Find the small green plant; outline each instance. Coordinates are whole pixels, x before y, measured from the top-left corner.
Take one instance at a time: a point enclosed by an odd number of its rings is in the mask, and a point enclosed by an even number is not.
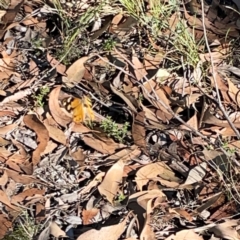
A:
[[[150,0],[148,5],[147,8],[144,0],[135,1],[137,0],[119,0],[122,5],[123,6],[124,6],[128,14],[129,14],[139,21],[142,25],[147,27],[149,29],[151,34],[155,37],[159,36],[159,31],[166,30],[169,26],[169,19],[171,16],[173,12],[177,10],[179,4],[178,1],[174,0],[167,1],[167,3],[164,1],[154,0]]]
[[[35,106],[38,107],[43,107],[44,105],[44,99],[46,96],[50,91],[49,87],[41,87],[39,93],[39,94],[33,96],[33,97],[35,101]]]
[[[118,125],[118,124],[111,119],[111,117],[107,117],[107,119],[102,121],[100,126],[103,130],[109,137],[113,137],[116,140],[120,142],[123,142],[125,137],[127,136],[127,132],[129,125],[129,123],[128,122],[124,123],[124,124],[120,129]]]
[[[27,240],[34,239],[34,235],[35,237],[39,232],[41,228],[41,224],[37,225],[32,217],[31,218],[27,212],[28,211],[24,211],[18,218],[12,232],[11,232],[2,239],[5,240]]]
[[[111,38],[108,39],[104,42],[103,47],[104,50],[109,52],[113,50],[113,49],[116,45],[116,41],[115,41]]]

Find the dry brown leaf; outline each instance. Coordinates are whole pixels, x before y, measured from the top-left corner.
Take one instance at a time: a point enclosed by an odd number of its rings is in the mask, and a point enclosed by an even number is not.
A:
[[[10,179],[11,177],[15,182],[25,184],[35,183],[40,182],[40,181],[31,176],[20,174],[18,172],[8,169],[4,170],[6,171]]]
[[[166,121],[171,119],[172,117],[172,116],[165,107],[170,108],[170,102],[167,98],[164,92],[158,84],[152,79],[143,84],[142,89],[143,94],[146,99],[155,107],[160,110],[161,110],[158,115],[162,121],[166,122]],[[162,103],[164,104],[165,106],[162,105]],[[161,104],[159,100],[161,100]]]
[[[150,55],[147,53],[145,53],[144,58],[144,65],[147,71],[148,70],[155,70],[156,73],[157,71],[157,70],[159,66],[159,65],[163,60],[164,55],[165,55],[164,51],[157,53],[154,57]]]
[[[151,226],[151,217],[152,209],[153,211],[151,204],[152,206],[152,203],[153,199],[150,199],[147,203],[146,217],[144,227],[142,231],[140,236],[140,240],[156,240],[156,239],[155,235]]]
[[[12,111],[0,111],[0,117],[7,116],[14,117],[15,115],[16,114]]]
[[[4,187],[8,181],[8,176],[7,171],[4,171],[2,176],[0,178],[0,186]]]
[[[225,25],[225,27],[221,29],[216,28],[206,17],[205,19],[205,25],[206,29],[210,31],[210,32],[214,32],[216,34],[222,35],[226,36],[226,33],[228,36],[237,37],[237,32],[234,26],[232,28],[227,25]],[[195,29],[198,29],[203,30],[202,20],[197,17],[189,15],[184,6],[184,15],[190,26],[191,26]]]
[[[16,195],[12,196],[11,201],[11,203],[16,204],[20,203],[21,202],[27,198],[33,196],[37,194],[43,196],[44,192],[45,194],[45,189],[30,188],[32,189],[28,189]]]
[[[35,167],[39,162],[41,158],[41,153],[44,152],[45,149],[49,140],[49,135],[47,130],[44,125],[40,122],[36,116],[37,115],[26,115],[23,120],[27,127],[28,127],[33,130],[37,134],[37,138],[38,146],[34,151],[32,155],[32,162]]]
[[[192,127],[194,129],[198,131],[198,121],[197,114],[195,111],[195,113],[186,123]],[[183,124],[179,126],[181,127],[179,128],[184,129],[189,131],[193,131],[192,130],[188,128],[188,127]]]
[[[156,163],[152,163],[147,165],[143,167],[137,171],[135,180],[139,190],[141,191],[143,186],[145,185],[151,180],[156,177],[160,177],[164,180],[172,181],[177,183],[181,181],[179,178],[175,177],[175,176],[174,172],[164,163],[162,162],[158,162]]]
[[[110,226],[104,227],[103,227],[99,230],[97,230],[93,229],[86,232],[85,232],[78,237],[77,240],[94,240],[98,239],[99,240],[118,240],[122,233],[124,232],[126,224],[128,217],[126,217],[125,220],[118,224]]]
[[[101,182],[102,182],[102,180],[105,174],[104,172],[99,172],[101,173],[98,173],[92,181],[80,191],[80,195],[82,195],[88,193],[89,193],[90,190],[95,187]]]
[[[134,52],[132,55],[132,63],[134,66],[134,73],[137,80],[139,81],[148,75],[147,74],[147,73],[143,65],[138,58]]]
[[[19,124],[9,124],[9,125],[2,127],[0,127],[0,134],[3,135],[7,134],[9,132],[14,130],[18,125]]]
[[[63,131],[56,127],[49,124],[49,122],[46,118],[44,121],[44,125],[48,131],[49,135],[49,137],[58,142],[64,144],[62,145],[66,145],[67,142],[67,138],[63,132]]]
[[[147,208],[147,204],[149,200],[156,198],[158,203],[165,202],[167,199],[166,195],[159,189],[152,189],[152,190],[137,192],[133,194],[129,197],[129,201],[128,204],[136,202],[134,203],[136,203],[144,209],[146,210]]]
[[[187,220],[191,222],[193,219],[193,218],[187,211],[182,208],[174,208],[173,210],[173,214],[175,212],[179,214],[180,216],[185,218]],[[171,210],[168,211],[171,213]]]
[[[138,157],[140,155],[141,151],[136,145],[134,145],[132,146],[119,151],[112,155],[108,156],[105,160],[105,161],[109,161],[108,160],[112,162],[115,162],[121,159],[125,161],[132,160],[134,158]]]
[[[240,106],[240,92],[238,88],[233,84],[229,78],[227,78],[228,84],[228,93],[231,99],[239,106]]]
[[[236,220],[227,220],[223,223],[218,224],[212,228],[208,229],[209,232],[213,232],[216,237],[218,237],[230,240],[239,240],[240,237],[237,231],[233,227],[237,226],[238,224]]]
[[[123,173],[125,164],[124,163],[122,160],[120,160],[112,166],[108,171],[105,176],[102,182],[98,187],[98,189],[101,195],[105,196],[109,202],[113,204],[113,200],[117,193],[119,189],[119,186],[122,182]]]
[[[145,120],[145,114],[142,110],[142,112],[139,112],[134,119],[134,121],[132,127],[132,135],[134,142],[136,145],[145,149],[146,147],[146,142],[145,140],[146,136],[144,120]]]
[[[196,233],[192,229],[190,230],[184,230],[180,231],[175,234],[170,235],[169,237],[165,238],[165,240],[188,240],[192,239],[197,240],[204,240],[203,238]]]
[[[71,127],[72,132],[79,133],[85,133],[94,132],[94,131],[87,127],[82,124],[73,123]]]
[[[123,99],[123,100],[129,107],[133,112],[137,113],[137,109],[136,108],[130,99],[130,97],[126,94],[123,93],[118,90],[112,85],[110,85],[112,91],[121,98]]]
[[[2,18],[1,22],[5,24],[2,24],[6,26],[6,24],[14,22],[14,19],[16,16],[21,7],[21,6],[24,1],[22,0],[11,0],[6,13]],[[2,38],[1,31],[0,33],[0,38]]]
[[[62,230],[61,229],[55,222],[51,222],[50,227],[50,235],[51,233],[54,237],[58,238],[61,237],[65,237],[67,236],[65,232]]]
[[[65,74],[66,68],[66,66],[61,63],[53,57],[48,53],[47,54],[47,59],[51,66],[56,68],[57,72],[62,75],[67,75]]]
[[[11,221],[8,220],[4,214],[0,214],[0,226],[1,224],[0,233],[0,239],[3,239],[5,235],[6,235],[9,230],[10,229],[12,228],[12,224]]]
[[[1,189],[0,191],[0,202],[12,209],[19,212],[20,210],[21,212],[21,209],[12,205],[8,197],[5,192],[4,193]]]
[[[196,166],[192,169],[191,169],[185,182],[185,183],[180,186],[186,185],[189,185],[202,181],[202,180],[206,173],[207,164],[206,162],[202,162],[202,163]]]
[[[61,86],[59,86],[52,90],[52,91],[49,95],[49,108],[54,119],[58,124],[64,127],[66,127],[72,120],[72,118],[65,113],[61,108],[59,105],[59,103],[58,99],[61,88]]]
[[[88,225],[93,223],[92,220],[99,212],[100,210],[96,208],[92,208],[92,209],[85,210],[85,208],[82,212],[82,215],[83,225]]]
[[[112,154],[114,153],[116,149],[121,148],[125,145],[119,143],[116,143],[111,139],[110,138],[105,141],[102,141],[93,137],[92,135],[84,135],[82,138],[85,144],[98,151],[104,154]]]
[[[70,88],[71,88],[77,84],[80,83],[83,77],[85,72],[85,68],[84,64],[88,59],[88,57],[86,56],[84,57],[83,57],[74,62],[66,71],[67,77],[63,77],[63,82]]]

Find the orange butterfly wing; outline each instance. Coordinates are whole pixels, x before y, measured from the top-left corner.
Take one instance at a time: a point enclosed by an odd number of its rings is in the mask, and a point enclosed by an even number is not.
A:
[[[74,123],[81,123],[86,121],[84,120],[94,121],[95,118],[94,113],[92,109],[92,106],[91,99],[85,96],[84,95],[82,99],[76,98],[68,98],[63,100],[63,104],[68,111],[72,113]]]

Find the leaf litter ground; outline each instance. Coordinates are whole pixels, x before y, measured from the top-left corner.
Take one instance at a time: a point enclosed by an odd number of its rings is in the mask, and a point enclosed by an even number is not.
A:
[[[33,1],[13,0],[1,2],[0,57],[0,202],[0,239],[48,239],[65,238],[82,240],[109,239],[147,240],[160,239],[174,240],[187,239],[239,239],[239,149],[240,145],[239,78],[239,26],[238,4],[234,1],[227,1],[223,4],[216,1],[187,1],[183,4],[176,1],[99,1]]]

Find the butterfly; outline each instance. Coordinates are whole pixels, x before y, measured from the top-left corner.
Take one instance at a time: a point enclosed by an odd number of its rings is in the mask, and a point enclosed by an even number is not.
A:
[[[62,104],[65,108],[66,110],[72,114],[73,120],[76,123],[83,123],[87,121],[94,121],[95,118],[94,113],[92,107],[91,99],[89,97],[85,96],[84,95],[81,99],[79,98],[70,97],[62,99]]]

